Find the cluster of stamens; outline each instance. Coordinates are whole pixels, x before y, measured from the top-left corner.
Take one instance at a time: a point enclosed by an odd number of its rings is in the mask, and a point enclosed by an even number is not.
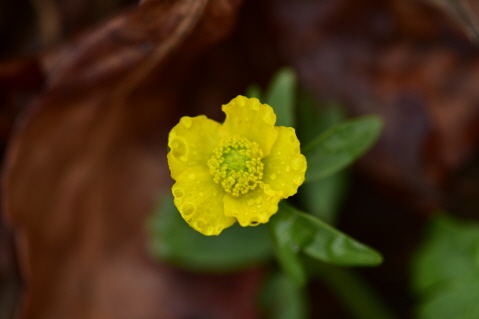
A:
[[[222,186],[226,192],[236,196],[247,193],[256,188],[258,182],[262,180],[264,166],[261,160],[263,153],[256,142],[252,142],[245,138],[237,136],[233,136],[224,140],[214,149],[213,154],[208,163],[209,169],[214,178],[214,181]]]

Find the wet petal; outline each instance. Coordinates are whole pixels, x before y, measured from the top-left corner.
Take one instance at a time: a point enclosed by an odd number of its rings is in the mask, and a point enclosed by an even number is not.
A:
[[[263,156],[267,156],[270,152],[272,146],[276,139],[277,135],[274,125],[276,121],[276,116],[271,106],[265,104],[261,104],[259,100],[255,98],[250,99],[243,96],[238,96],[229,103],[223,106],[222,109],[226,114],[226,119],[221,129],[225,135],[238,135],[258,144],[263,152]]]
[[[171,173],[172,178],[176,180],[183,172],[189,168],[199,165],[206,167],[207,163],[211,156],[214,148],[220,141],[220,124],[203,115],[195,117],[182,117],[180,121],[169,133],[168,144],[170,151],[168,154],[168,163]]]
[[[224,192],[221,186],[215,183],[207,168],[198,166],[198,167],[188,169],[181,174],[172,188],[175,204],[182,216],[189,225],[196,230],[205,235],[216,235],[220,234],[222,230],[234,224],[235,218],[224,216],[223,200]]]
[[[268,222],[270,217],[278,211],[278,204],[280,197],[276,195],[272,196],[267,195],[262,188],[259,187],[245,194],[239,196],[235,196],[228,194],[225,195],[224,200],[224,212],[226,216],[236,217],[241,226],[254,226],[259,224]]]
[[[278,137],[271,150],[270,155],[263,159],[264,169],[263,182],[273,190],[282,193],[282,198],[286,198],[295,194],[298,188],[305,180],[305,174],[307,166],[306,159],[300,152],[300,143],[296,136],[294,129],[289,127],[276,127],[278,133]]]

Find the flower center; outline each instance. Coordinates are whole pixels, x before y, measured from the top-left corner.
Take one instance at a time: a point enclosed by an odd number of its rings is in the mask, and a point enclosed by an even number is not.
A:
[[[208,166],[215,182],[221,184],[225,191],[235,196],[248,193],[251,190],[255,189],[258,183],[263,178],[263,164],[261,160],[263,153],[256,142],[252,142],[245,138],[237,136],[233,136],[224,140],[214,149],[213,154],[208,162]]]

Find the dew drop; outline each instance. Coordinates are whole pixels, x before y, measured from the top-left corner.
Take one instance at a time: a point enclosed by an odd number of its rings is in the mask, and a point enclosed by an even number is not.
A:
[[[252,109],[257,111],[258,109],[259,111],[259,101],[257,99],[253,99],[252,101],[251,99],[251,107]]]
[[[292,166],[294,170],[300,170],[304,165],[301,157],[300,156],[296,156],[292,161]]]
[[[170,145],[171,147],[171,151],[174,156],[180,158],[180,160],[183,160],[182,157],[186,157],[188,150],[186,143],[180,138],[176,137],[170,139],[171,143]]]
[[[201,192],[200,191],[199,196],[203,197],[201,196],[204,196],[204,194],[205,193]]]
[[[192,122],[191,118],[187,117],[184,117],[180,119],[181,123],[187,128],[190,128],[192,124]]]
[[[180,160],[184,162],[187,162],[188,158],[186,155],[182,155],[184,156],[180,156]]]
[[[258,196],[255,201],[257,203],[255,204],[260,204],[262,202],[263,198],[260,196]]]
[[[291,134],[289,138],[291,143],[294,143],[292,144],[296,143],[296,136],[293,134]]]
[[[188,178],[190,181],[194,181],[196,177],[194,173],[190,173],[188,176]]]
[[[196,208],[194,204],[190,203],[186,203],[181,207],[181,211],[184,216],[189,216],[194,213]]]
[[[278,176],[274,173],[273,173],[269,175],[270,179],[275,180],[277,177]]]
[[[179,199],[183,197],[184,195],[184,190],[180,188],[176,188],[174,189],[173,190],[173,194],[175,198]]]
[[[281,151],[277,151],[277,155],[281,155],[282,152]]]
[[[236,99],[236,100],[238,104],[238,105],[243,106],[245,105],[245,102],[243,97],[240,97]]]
[[[276,117],[274,113],[270,110],[267,110],[263,116],[263,121],[268,124],[273,125],[275,123],[276,119]]]
[[[194,222],[195,229],[196,227],[199,230],[203,231],[206,224],[202,219],[200,219]]]
[[[176,130],[172,129],[169,134],[169,138],[172,139],[174,139],[176,136]]]
[[[208,235],[208,236],[213,234],[213,228],[210,224],[206,229],[204,233],[206,234],[204,235]]]
[[[253,199],[249,199],[248,198],[247,203],[249,206],[253,206],[255,202],[255,200]]]
[[[296,176],[293,180],[294,183],[299,185],[303,182],[303,178],[300,176]]]
[[[290,172],[291,170],[291,166],[289,165],[287,165],[285,170],[287,171],[285,172]]]

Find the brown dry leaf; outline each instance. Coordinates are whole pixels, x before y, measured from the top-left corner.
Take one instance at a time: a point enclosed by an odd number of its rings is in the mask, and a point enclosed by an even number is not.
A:
[[[285,54],[285,58],[298,69],[300,81],[323,101],[338,100],[349,108],[354,115],[370,113],[380,114],[386,121],[385,131],[377,147],[360,162],[370,175],[375,176],[379,181],[402,191],[411,202],[427,209],[441,207],[441,188],[453,172],[472,156],[479,141],[478,119],[479,52],[447,14],[424,2],[396,0],[380,1],[373,0],[351,1],[347,0],[299,1],[280,0],[276,2],[274,16],[278,30],[280,47]]]
[[[189,274],[152,261],[146,252],[145,219],[152,210],[160,191],[165,191],[171,183],[166,165],[166,134],[179,118],[182,96],[186,93],[182,87],[192,61],[204,48],[225,36],[232,27],[239,0],[180,0],[176,1],[145,1],[137,8],[121,14],[59,49],[44,56],[46,88],[33,102],[11,140],[6,159],[4,183],[7,221],[14,226],[21,269],[26,284],[20,318],[166,318],[255,318],[254,301],[262,273],[255,269],[232,275],[207,275]]]

